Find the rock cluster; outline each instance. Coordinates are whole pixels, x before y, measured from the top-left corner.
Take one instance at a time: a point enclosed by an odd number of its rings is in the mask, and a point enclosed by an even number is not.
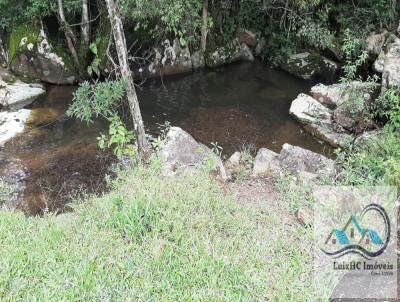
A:
[[[17,55],[12,60],[10,63],[10,67],[14,74],[21,77],[29,79],[35,79],[52,84],[65,85],[74,84],[76,80],[76,77],[72,69],[72,63],[68,65],[70,58],[60,56],[60,55],[55,52],[54,48],[51,44],[43,29],[40,29],[36,43],[28,43],[27,37],[22,37],[19,43],[19,47]]]
[[[304,94],[300,94],[292,103],[290,109],[290,114],[294,116],[298,121],[305,125],[305,129],[331,145],[335,147],[344,147],[354,140],[357,134],[367,130],[373,127],[373,122],[367,114],[368,108],[374,100],[378,92],[380,86],[376,84],[353,81],[354,82],[330,85],[319,84],[311,88],[311,96]]]
[[[0,147],[4,146],[5,143],[24,131],[25,125],[29,118],[31,110],[22,108],[30,104],[40,96],[46,93],[42,84],[28,84],[16,79],[5,70],[0,68]]]

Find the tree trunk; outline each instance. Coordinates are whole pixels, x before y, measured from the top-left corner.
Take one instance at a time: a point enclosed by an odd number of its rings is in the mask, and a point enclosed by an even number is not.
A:
[[[82,0],[82,20],[81,25],[82,39],[86,50],[89,46],[90,40],[90,32],[89,13],[89,9],[88,0]]]
[[[128,58],[128,53],[122,21],[117,8],[117,5],[114,0],[105,0],[107,7],[113,33],[117,53],[118,57],[120,70],[122,78],[126,80],[128,85],[126,93],[134,126],[134,129],[137,139],[139,154],[142,159],[147,159],[149,155],[149,146],[145,136],[145,131],[138,100],[134,85],[133,78],[129,65]]]
[[[207,45],[208,23],[208,0],[203,0],[203,11],[202,16],[203,22],[201,32],[201,50],[203,53],[204,54],[206,50]]]
[[[8,62],[8,56],[6,51],[4,47],[3,40],[3,33],[1,29],[0,30],[0,64],[7,64]]]
[[[58,12],[60,23],[61,26],[65,34],[65,35],[67,42],[68,48],[77,66],[79,66],[79,61],[75,47],[76,41],[75,35],[74,35],[72,30],[66,20],[64,12],[63,4],[63,0],[58,0]]]

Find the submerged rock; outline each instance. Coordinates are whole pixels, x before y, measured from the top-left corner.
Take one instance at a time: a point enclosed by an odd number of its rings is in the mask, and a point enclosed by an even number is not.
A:
[[[224,46],[217,49],[213,52],[207,54],[206,59],[206,65],[211,68],[214,68],[226,64],[241,61],[254,61],[254,56],[250,48],[245,44],[241,43],[236,39]]]
[[[0,112],[0,147],[4,146],[4,144],[16,136],[24,131],[25,124],[29,118],[31,110],[25,109],[20,109],[19,111],[11,112]]]
[[[294,75],[303,79],[307,80],[311,79],[315,77],[320,77],[326,79],[333,79],[336,75],[339,69],[338,64],[316,53],[305,52],[303,53],[295,54],[289,57],[286,62],[282,63],[281,66],[282,69]]]
[[[167,134],[166,138],[159,150],[158,154],[162,160],[163,171],[166,176],[174,176],[186,171],[194,171],[205,164],[209,164],[212,169],[216,170],[220,177],[223,179],[227,179],[225,169],[220,158],[213,153],[211,149],[200,143],[196,142],[196,140],[185,131],[178,127],[172,127]]]

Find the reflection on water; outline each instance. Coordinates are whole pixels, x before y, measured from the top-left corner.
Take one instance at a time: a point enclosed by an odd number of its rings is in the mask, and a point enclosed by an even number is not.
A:
[[[327,152],[326,148],[307,134],[303,132],[301,128],[288,114],[290,103],[298,94],[309,90],[309,85],[280,71],[272,70],[255,62],[228,66],[214,71],[200,72],[187,75],[149,81],[138,88],[138,94],[146,127],[149,132],[156,135],[157,124],[167,121],[186,130],[198,140],[207,145],[215,141],[224,148],[224,153],[228,155],[248,144],[256,148],[266,147],[278,152],[285,142],[323,153]],[[105,188],[104,175],[110,173],[109,167],[115,160],[111,154],[98,150],[96,136],[107,128],[104,121],[97,121],[89,126],[78,121],[69,119],[65,116],[65,112],[72,99],[75,87],[60,87],[50,86],[46,96],[39,100],[32,106],[33,112],[26,132],[0,150],[0,175],[13,183],[18,183],[19,191],[24,192],[21,199],[9,200],[4,207],[18,207],[33,215],[39,213],[47,206],[52,210],[61,209],[78,191],[97,192]]]
[[[143,85],[138,92],[146,125],[152,129],[152,125],[168,120],[174,125],[179,126],[193,135],[196,139],[209,146],[211,142],[218,142],[224,149],[225,154],[229,155],[246,144],[251,144],[255,147],[267,147],[277,152],[281,151],[281,146],[285,143],[301,146],[320,153],[325,153],[327,147],[321,144],[302,130],[298,123],[289,116],[289,109],[291,101],[301,92],[308,92],[311,85],[282,72],[270,69],[260,64],[254,63],[242,63],[221,68],[216,71],[200,72],[185,76],[164,79],[164,81],[154,80]]]

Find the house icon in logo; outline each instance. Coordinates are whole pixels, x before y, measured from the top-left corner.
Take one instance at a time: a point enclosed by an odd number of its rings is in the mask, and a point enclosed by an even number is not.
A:
[[[381,238],[375,230],[371,229],[362,228],[358,222],[356,217],[352,215],[349,219],[345,226],[341,229],[333,229],[326,240],[324,244],[330,244],[334,245],[338,244],[344,246],[355,244],[366,246],[373,245],[383,245],[384,243]]]

